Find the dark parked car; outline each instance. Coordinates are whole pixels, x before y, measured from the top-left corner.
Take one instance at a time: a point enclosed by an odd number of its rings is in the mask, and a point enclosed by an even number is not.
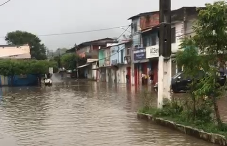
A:
[[[187,76],[182,72],[177,73],[176,75],[172,77],[171,84],[171,88],[174,93],[178,93],[177,92],[189,90],[189,85],[192,81],[193,78],[198,80],[198,83],[206,74],[206,73],[202,71],[199,71],[197,75],[193,77]],[[224,73],[220,72],[220,74],[219,78],[217,82],[222,86],[225,84],[226,80],[226,75]],[[158,90],[158,85],[156,82],[156,85],[154,87],[155,90]]]
[[[76,69],[72,70],[67,70],[67,77],[70,78],[77,78],[77,74]]]

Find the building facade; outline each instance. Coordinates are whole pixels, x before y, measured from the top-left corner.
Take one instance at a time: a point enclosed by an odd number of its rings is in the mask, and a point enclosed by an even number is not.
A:
[[[107,47],[101,48],[99,51],[99,69],[100,77],[99,77],[101,82],[116,83],[121,83],[123,84],[130,83],[130,76],[131,68],[130,64],[128,60],[128,57],[130,57],[131,44],[131,40],[123,40],[122,42],[109,44],[108,43]],[[126,78],[126,75],[128,75],[128,78]]]
[[[159,11],[144,13],[131,17],[132,23],[132,36],[133,44],[132,42],[133,53],[132,55],[133,63],[130,67],[134,69],[130,76],[133,78],[132,85],[137,85],[141,84],[141,73],[149,75],[150,72],[153,72],[154,76],[153,81],[154,79],[153,85],[158,81],[158,68],[159,46],[159,39],[158,35],[159,31]],[[177,64],[174,58],[175,55],[180,48],[181,41],[184,37],[188,36],[193,35],[192,30],[192,23],[197,19],[198,12],[196,7],[183,7],[176,10],[171,11],[172,26],[171,31],[172,53],[172,76],[176,74],[177,72],[182,70],[182,68],[177,66]]]
[[[3,59],[31,59],[30,48],[28,44],[24,45],[19,45],[21,46],[13,45],[0,45],[0,58]]]
[[[100,48],[106,47],[108,43],[112,43],[117,41],[116,40],[111,38],[105,38],[103,39],[95,40],[87,42],[82,43],[77,46],[75,46],[76,53],[80,58],[84,58],[85,61],[80,64],[77,65],[78,73],[80,78],[86,78],[95,80],[99,80],[100,76],[100,73],[98,69],[99,65],[99,60],[102,55],[98,53],[102,53],[98,50],[100,50]],[[102,65],[102,62],[101,63]]]

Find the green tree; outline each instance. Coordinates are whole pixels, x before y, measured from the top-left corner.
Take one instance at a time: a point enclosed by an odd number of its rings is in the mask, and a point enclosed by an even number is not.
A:
[[[186,49],[178,54],[177,61],[183,65],[186,73],[194,76],[197,71],[202,68],[204,72],[207,73],[201,81],[194,84],[194,88],[191,92],[194,97],[193,98],[197,97],[201,97],[208,96],[210,101],[212,104],[214,110],[215,118],[219,126],[222,127],[222,123],[217,103],[218,98],[220,98],[225,91],[223,89],[217,82],[219,75],[220,69],[226,68],[225,64],[227,60],[226,54],[227,50],[227,19],[226,15],[227,9],[227,3],[223,1],[215,2],[213,4],[206,4],[206,8],[199,11],[198,18],[193,28],[195,35],[191,38],[184,40],[181,47]],[[195,52],[196,49],[199,53],[199,54]],[[190,48],[193,44],[194,47]]]
[[[18,31],[10,32],[8,33],[5,38],[6,42],[10,45],[20,45],[29,44],[31,51],[31,57],[36,59],[39,60],[43,60],[47,58],[46,54],[46,50],[47,50],[44,44],[42,44],[40,39],[35,35],[31,33],[25,31],[21,31],[17,30]]]
[[[186,38],[182,41],[181,45],[181,49],[185,49],[184,50],[177,53],[176,60],[177,61],[179,66],[183,66],[184,68],[184,72],[186,76],[195,77],[197,77],[201,69],[202,59],[200,55],[199,57],[198,50],[195,46],[195,44],[194,40]],[[196,96],[194,91],[198,88],[197,79],[198,78],[192,78],[192,81],[188,88],[191,90],[187,91],[190,93],[193,103],[192,110],[193,108],[193,120],[197,119],[196,118],[196,100],[197,102]]]
[[[63,66],[68,70],[72,70],[76,69],[76,64],[78,60],[78,56],[74,53],[67,53],[68,54],[64,54],[62,57],[61,55],[61,65]]]

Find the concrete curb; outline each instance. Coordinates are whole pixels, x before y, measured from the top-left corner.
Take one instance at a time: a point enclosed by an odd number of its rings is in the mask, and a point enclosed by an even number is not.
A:
[[[137,113],[137,118],[139,119],[148,120],[146,121],[154,122],[160,125],[176,130],[188,135],[201,139],[205,140],[206,141],[211,143],[216,144],[223,146],[227,146],[227,138],[226,140],[225,136],[217,134],[204,132],[205,131],[201,130],[188,126],[185,126],[180,124],[174,123],[176,122],[166,120],[162,118],[156,118],[151,115],[147,114],[139,113]]]

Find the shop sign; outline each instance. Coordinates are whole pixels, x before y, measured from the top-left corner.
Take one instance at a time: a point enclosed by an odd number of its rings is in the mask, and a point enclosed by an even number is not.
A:
[[[146,57],[147,59],[152,58],[159,57],[159,46],[157,45],[153,46],[150,46],[146,48]]]
[[[135,61],[142,60],[146,59],[146,49],[144,48],[135,48],[133,52],[134,54],[134,59]]]

